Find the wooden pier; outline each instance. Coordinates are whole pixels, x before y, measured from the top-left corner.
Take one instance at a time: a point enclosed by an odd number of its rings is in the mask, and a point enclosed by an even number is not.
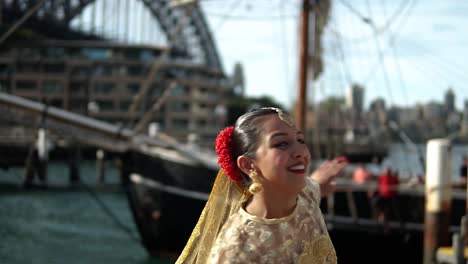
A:
[[[468,262],[461,262],[457,260],[456,250],[452,247],[442,247],[437,250],[437,259],[438,263],[443,264],[457,264],[468,263]],[[468,247],[464,247],[464,259],[468,259]]]

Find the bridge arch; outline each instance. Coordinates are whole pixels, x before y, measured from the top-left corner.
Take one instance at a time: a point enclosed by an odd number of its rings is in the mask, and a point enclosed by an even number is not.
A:
[[[88,8],[101,2],[110,5],[121,5],[130,2],[143,4],[148,12],[159,22],[159,27],[165,35],[166,39],[172,39],[172,47],[185,52],[192,61],[196,63],[205,65],[216,70],[222,71],[222,67],[218,52],[204,15],[199,5],[195,4],[188,7],[178,7],[172,4],[170,0],[60,0],[45,0],[41,1],[21,0],[1,0],[2,14],[14,14],[18,17],[25,14],[35,6],[42,3],[35,15],[35,19],[59,24],[69,28],[84,12]],[[95,12],[95,16],[102,15],[98,12]],[[10,19],[9,23],[14,23],[14,19]],[[94,32],[83,32],[92,34]]]

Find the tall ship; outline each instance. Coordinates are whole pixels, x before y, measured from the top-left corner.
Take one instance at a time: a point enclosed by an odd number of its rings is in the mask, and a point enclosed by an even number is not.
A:
[[[48,140],[53,147],[51,155],[79,147],[81,151],[102,149],[118,157],[130,207],[143,245],[150,255],[157,256],[175,255],[182,250],[195,224],[206,201],[218,169],[212,145],[216,135],[227,123],[227,101],[235,92],[235,83],[223,70],[218,52],[203,12],[195,1],[145,0],[139,1],[12,1],[2,0],[2,26],[10,32],[2,37],[0,52],[0,134],[1,162],[11,164],[17,155],[21,164],[39,137],[38,130],[47,131]],[[425,202],[422,192],[408,191],[408,195],[402,195],[402,204],[411,199],[418,211],[413,214],[404,215],[405,225],[392,221],[389,227],[395,231],[389,234],[383,225],[374,220],[366,190],[350,191],[348,182],[342,182],[335,196],[323,201],[321,206],[330,228],[331,236],[344,259],[352,259],[355,243],[354,238],[359,237],[368,248],[380,252],[375,243],[385,238],[392,242],[384,245],[408,254],[410,260],[419,259],[421,251],[413,252],[404,248],[409,245],[418,250],[422,242],[421,205]],[[380,136],[380,132],[359,127],[359,119],[353,125],[337,127],[341,134],[334,154],[344,153],[349,156],[362,154],[362,146],[371,146],[370,142],[382,142],[375,139],[369,140],[369,134]],[[156,25],[165,39],[161,45],[131,41],[135,22],[141,20]],[[368,153],[386,155],[386,145],[377,144]],[[97,17],[111,17],[107,10],[116,10],[108,22]],[[458,208],[463,208],[464,199],[457,195]],[[362,261],[372,263],[376,260],[370,256]],[[451,222],[456,230],[457,218]],[[125,12],[132,6],[136,12]]]

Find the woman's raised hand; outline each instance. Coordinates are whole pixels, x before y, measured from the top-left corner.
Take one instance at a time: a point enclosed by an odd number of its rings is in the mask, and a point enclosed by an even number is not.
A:
[[[343,170],[348,163],[347,157],[339,157],[332,160],[327,161],[322,164],[314,171],[312,173],[310,177],[319,184],[321,193],[321,197],[327,196],[329,194],[334,192],[336,188],[336,183],[335,179]]]

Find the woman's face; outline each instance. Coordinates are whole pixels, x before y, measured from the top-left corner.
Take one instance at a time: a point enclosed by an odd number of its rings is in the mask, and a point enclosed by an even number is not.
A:
[[[256,154],[255,163],[259,174],[265,179],[262,182],[264,189],[282,193],[296,193],[302,190],[305,186],[305,179],[310,158],[310,154],[304,140],[302,132],[298,131],[296,127],[292,127],[280,119],[277,114],[273,114],[263,117],[261,124],[260,142]]]

